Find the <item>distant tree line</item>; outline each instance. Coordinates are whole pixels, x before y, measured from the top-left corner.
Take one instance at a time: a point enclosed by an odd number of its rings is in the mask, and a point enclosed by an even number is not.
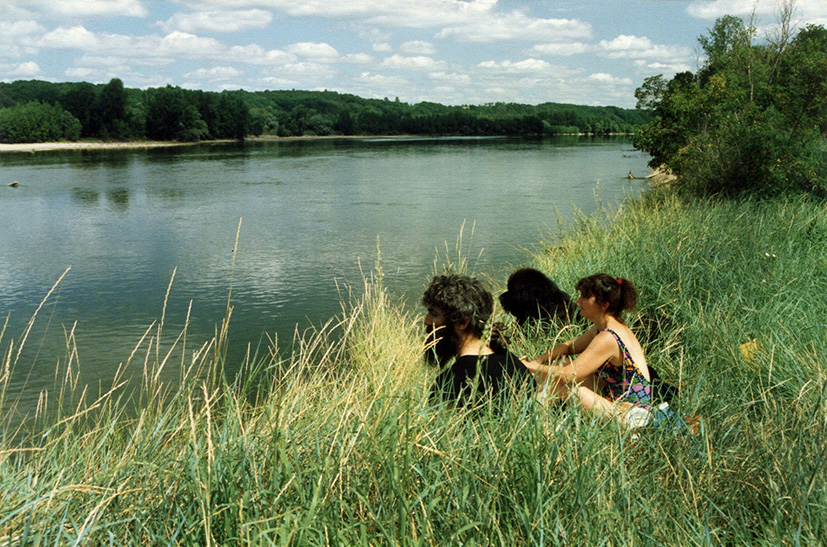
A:
[[[18,81],[8,84],[0,84],[0,142],[41,142],[47,140],[76,140],[80,138],[110,140],[139,140],[144,139],[186,141],[221,139],[242,139],[247,136],[250,125],[249,110],[239,97],[228,92],[216,93],[182,89],[170,86],[142,90],[125,88],[121,80],[117,78],[102,86],[86,82],[74,83],[53,83],[41,81]]]
[[[482,105],[448,106],[430,102],[411,104],[389,99],[366,99],[353,95],[327,91],[306,91],[294,90],[251,92],[241,90],[216,93],[169,86],[144,90],[125,88],[117,77],[106,84],[21,81],[0,84],[0,142],[39,142],[50,140],[100,139],[105,140],[163,140],[194,141],[218,139],[243,139],[249,135],[308,136],[348,135],[400,135],[523,136],[532,135],[633,133],[636,127],[651,120],[651,115],[644,110],[548,103],[533,105],[510,103],[493,103]]]
[[[634,138],[634,145],[652,155],[651,166],[665,166],[677,174],[684,188],[702,194],[736,194],[767,195],[804,192],[827,196],[827,28],[810,24],[796,33],[791,22],[793,2],[785,2],[782,7],[779,27],[766,43],[754,44],[755,27],[734,16],[720,17],[707,35],[698,39],[707,57],[698,73],[682,72],[667,80],[660,75],[647,78],[636,93],[639,108],[652,112],[653,120],[640,128]]]
[[[252,132],[256,134],[273,134],[281,136],[310,135],[396,135],[400,134],[477,136],[510,135],[514,136],[583,133],[593,134],[632,133],[636,127],[650,120],[649,112],[613,107],[597,107],[550,103],[531,105],[512,103],[492,103],[481,105],[449,106],[431,102],[410,103],[386,99],[366,99],[353,95],[327,91],[284,90],[286,91],[237,92],[250,108]]]

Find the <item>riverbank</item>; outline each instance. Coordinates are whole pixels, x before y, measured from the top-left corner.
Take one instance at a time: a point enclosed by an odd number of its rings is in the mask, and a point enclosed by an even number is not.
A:
[[[640,289],[639,309],[655,329],[643,337],[649,363],[681,391],[673,407],[684,415],[701,415],[698,435],[647,430],[638,438],[581,412],[576,405],[545,407],[515,404],[496,417],[483,412],[470,416],[427,406],[432,371],[421,365],[421,316],[406,309],[378,283],[368,278],[364,296],[344,305],[342,314],[283,353],[261,350],[268,356],[246,368],[240,379],[223,379],[221,356],[226,332],[202,345],[186,336],[188,352],[177,362],[155,348],[163,327],[148,331],[122,370],[145,378],[138,393],[124,394],[120,378],[84,402],[75,362],[54,377],[67,379],[47,396],[21,442],[2,416],[0,462],[0,543],[103,543],[115,537],[121,543],[377,545],[529,544],[822,545],[827,537],[827,466],[823,455],[827,420],[827,368],[820,350],[827,346],[827,301],[811,296],[827,283],[826,257],[811,248],[827,240],[827,210],[806,200],[724,201],[684,199],[661,187],[620,209],[578,219],[572,229],[531,256],[532,262],[569,291],[580,276],[600,270],[630,279]],[[530,331],[511,340],[518,354],[536,355],[554,342],[555,333]],[[163,366],[182,369],[181,386],[160,385],[158,379]],[[15,355],[0,329],[5,368]],[[746,357],[738,348],[749,341],[759,350]],[[125,409],[130,401],[141,402],[137,417]],[[0,389],[0,400],[13,401],[15,394]],[[573,325],[559,335],[569,337],[580,330]]]
[[[33,153],[45,151],[68,150],[108,150],[154,148],[165,147],[176,147],[192,145],[197,143],[185,143],[170,141],[139,141],[117,142],[76,141],[74,142],[19,143],[12,144],[0,143],[0,153],[9,152],[25,153],[26,152]],[[230,141],[209,141],[210,143],[223,142],[232,142]]]
[[[230,139],[189,142],[167,141],[132,141],[116,142],[86,141],[31,143],[16,143],[12,144],[0,143],[0,153],[33,153],[46,151],[69,150],[103,150],[136,149],[191,146],[202,144],[220,144],[236,142]],[[306,136],[293,136],[281,137],[273,135],[250,136],[245,141],[254,142],[265,142],[309,140],[353,139],[406,138],[420,138],[423,136],[411,135],[354,135]]]
[[[167,141],[134,141],[114,142],[92,141],[75,141],[32,143],[0,143],[0,153],[32,153],[48,151],[69,150],[102,150],[139,149],[192,146],[202,144],[219,144],[233,142],[235,141],[229,139],[189,142]],[[440,136],[412,135],[339,135],[317,136],[293,136],[281,137],[273,135],[250,136],[245,139],[250,142],[265,142],[311,140],[355,139],[397,139],[430,138],[445,138]],[[496,137],[482,137],[486,138],[498,138]]]
[[[12,144],[0,143],[0,153],[33,153],[46,151],[69,150],[106,150],[158,148],[192,146],[202,144],[220,144],[236,142],[228,139],[218,140],[188,142],[166,141],[132,141],[118,142],[84,141],[32,143],[16,143]],[[335,139],[386,138],[396,138],[415,137],[410,135],[384,136],[301,136],[279,137],[272,135],[264,135],[246,138],[251,142],[285,141],[308,140]]]

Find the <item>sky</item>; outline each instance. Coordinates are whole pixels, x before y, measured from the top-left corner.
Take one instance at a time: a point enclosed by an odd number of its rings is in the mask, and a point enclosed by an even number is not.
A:
[[[37,79],[58,82],[86,81],[100,84],[119,77],[126,87],[145,88],[169,85],[212,91],[243,89],[250,91],[285,89],[328,90],[371,98],[388,98],[410,103],[429,101],[452,105],[503,102],[534,104],[546,102],[635,107],[634,91],[649,76],[697,70],[704,61],[697,37],[707,34],[717,18],[727,14],[754,21],[759,39],[770,36],[778,21],[779,0],[2,0],[0,7],[0,81]],[[795,0],[793,22],[798,29],[809,23],[827,26],[827,0]]]

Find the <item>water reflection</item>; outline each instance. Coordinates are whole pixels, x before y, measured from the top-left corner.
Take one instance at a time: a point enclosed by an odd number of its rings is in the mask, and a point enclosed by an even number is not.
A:
[[[100,197],[100,193],[93,189],[81,187],[74,187],[71,191],[72,198],[78,203],[85,206],[93,206],[98,204]]]
[[[77,156],[78,165],[87,169],[121,169],[127,167],[135,158],[134,150],[126,149],[109,149],[105,150],[87,149],[68,151],[69,153]]]
[[[161,199],[162,202],[166,205],[181,205],[186,196],[184,189],[180,188],[162,188],[155,192]]]
[[[124,213],[128,208],[130,197],[130,191],[125,188],[116,188],[107,190],[107,201],[112,205],[114,209]]]

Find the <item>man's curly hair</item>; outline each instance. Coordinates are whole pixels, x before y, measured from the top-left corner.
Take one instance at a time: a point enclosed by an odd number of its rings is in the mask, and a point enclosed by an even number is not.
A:
[[[448,272],[434,277],[422,297],[422,303],[427,309],[437,308],[443,312],[450,326],[466,319],[469,321],[468,328],[471,333],[478,337],[482,337],[487,323],[493,312],[493,298],[491,294],[479,280],[467,276]]]

